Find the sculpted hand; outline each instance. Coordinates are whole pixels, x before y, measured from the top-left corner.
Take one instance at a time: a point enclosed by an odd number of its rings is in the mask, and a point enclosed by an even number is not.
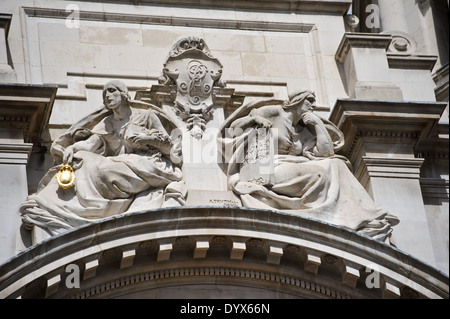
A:
[[[139,134],[132,138],[133,143],[139,146],[151,145],[152,146],[158,146],[162,143],[167,142],[169,142],[169,137],[165,135],[158,131],[154,131],[156,132],[152,132],[152,134],[142,134],[144,133]]]
[[[66,148],[63,155],[63,163],[68,164],[70,164],[72,162],[74,154],[74,147],[72,146],[70,146]]]
[[[314,125],[312,126],[318,125],[322,122],[320,118],[318,116],[311,112],[306,112],[302,115],[302,119],[305,124],[310,125]]]
[[[270,128],[272,127],[272,123],[268,120],[263,117],[259,116],[255,116],[254,119],[255,124],[259,127],[266,128]]]

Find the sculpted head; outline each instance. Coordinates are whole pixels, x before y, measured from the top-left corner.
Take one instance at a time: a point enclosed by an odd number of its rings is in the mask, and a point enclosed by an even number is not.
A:
[[[297,90],[289,95],[289,101],[286,101],[283,107],[286,111],[291,111],[295,110],[301,112],[299,113],[304,113],[309,111],[313,111],[315,108],[316,97],[314,92],[310,90],[303,89],[301,90]]]
[[[130,97],[128,94],[128,89],[124,83],[120,81],[114,80],[105,84],[103,88],[103,101],[106,108],[113,110],[119,107],[122,103],[126,104],[130,101]]]

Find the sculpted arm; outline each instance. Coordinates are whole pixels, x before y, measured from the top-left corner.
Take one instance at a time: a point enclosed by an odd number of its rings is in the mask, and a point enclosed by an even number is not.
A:
[[[230,129],[237,135],[241,135],[236,133],[240,132],[242,134],[245,130],[251,127],[257,127],[270,128],[273,124],[263,116],[265,115],[257,109],[255,109],[250,112],[250,114],[244,117],[240,118],[236,120],[230,125]]]
[[[93,133],[90,137],[85,140],[82,140],[75,143],[67,147],[64,151],[63,159],[63,163],[71,163],[73,159],[74,154],[77,152],[82,150],[92,152],[96,152],[102,145],[103,144],[101,139],[98,135],[94,134]]]
[[[320,118],[312,112],[306,112],[302,117],[304,123],[310,125],[314,127],[316,138],[316,144],[314,148],[314,152],[316,156],[327,157],[334,155],[334,148],[332,140],[324,124]]]
[[[150,127],[143,130],[139,130],[136,132],[130,132],[130,134],[127,138],[131,140],[133,144],[139,148],[146,147],[153,147],[157,149],[165,155],[170,155],[171,149],[173,145],[172,141],[158,117],[150,111],[149,115],[148,122],[146,126]]]

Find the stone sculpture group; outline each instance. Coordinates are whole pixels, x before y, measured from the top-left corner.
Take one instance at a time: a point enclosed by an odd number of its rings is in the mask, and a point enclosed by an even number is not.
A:
[[[49,236],[110,216],[174,206],[185,206],[190,190],[184,180],[182,139],[191,138],[197,140],[204,138],[207,126],[215,126],[218,157],[222,160],[228,188],[244,207],[268,209],[319,220],[354,230],[382,241],[388,241],[398,219],[377,206],[351,172],[348,160],[337,153],[343,145],[343,134],[335,125],[314,112],[316,99],[313,91],[299,90],[292,93],[287,101],[270,99],[257,101],[242,105],[219,123],[213,114],[220,109],[219,92],[223,92],[225,85],[221,80],[222,66],[212,55],[204,41],[198,38],[188,37],[177,42],[170,52],[152,102],[131,99],[125,84],[116,80],[106,83],[103,89],[103,107],[77,122],[64,134],[54,141],[50,151],[56,164],[42,179],[36,193],[29,196],[20,209],[24,227],[43,230]],[[58,174],[63,167],[70,167],[75,180],[68,179],[67,170],[63,179]],[[66,187],[61,187],[61,180],[68,180]]]

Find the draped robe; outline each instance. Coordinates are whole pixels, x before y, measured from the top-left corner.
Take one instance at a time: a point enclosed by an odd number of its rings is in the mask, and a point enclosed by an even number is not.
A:
[[[112,120],[113,114],[105,108],[93,113],[72,126],[68,131],[53,143],[51,153],[59,164],[51,168],[41,181],[35,194],[30,195],[20,209],[24,226],[29,228],[37,226],[54,235],[71,228],[85,224],[98,219],[133,211],[162,207],[167,191],[169,185],[174,185],[182,179],[181,169],[172,163],[169,155],[163,153],[155,147],[138,147],[132,143],[131,138],[137,134],[160,134],[165,137],[169,137],[166,128],[168,122],[160,110],[155,109],[146,109],[131,107],[131,114],[127,123],[116,132],[107,129],[107,122]],[[62,164],[62,157],[66,148],[80,140],[85,140],[93,135],[98,136],[101,141],[100,147],[92,151],[79,151],[75,153],[73,163],[76,178],[74,187],[66,189],[60,188],[55,177]],[[176,188],[172,195],[182,200],[182,192]]]
[[[269,100],[250,103],[235,111],[222,126],[219,141],[224,160],[227,164],[228,183],[231,190],[238,194],[244,206],[253,208],[274,209],[308,218],[317,219],[332,224],[351,229],[383,241],[389,239],[393,226],[399,222],[396,217],[377,206],[350,170],[350,162],[344,157],[336,154],[328,157],[317,156],[313,151],[317,141],[314,133],[305,126],[294,127],[283,114],[286,114],[280,100]],[[233,122],[247,116],[252,116],[256,109],[259,113],[276,114],[280,114],[276,124],[270,128],[251,127],[237,134],[231,129]],[[343,146],[343,135],[335,125],[327,120],[321,118],[334,142],[335,152]],[[263,166],[254,155],[249,157],[249,152],[255,153],[266,160]],[[271,142],[264,142],[268,137]],[[253,162],[249,162],[249,158],[253,158]],[[274,148],[270,154],[270,147]]]

